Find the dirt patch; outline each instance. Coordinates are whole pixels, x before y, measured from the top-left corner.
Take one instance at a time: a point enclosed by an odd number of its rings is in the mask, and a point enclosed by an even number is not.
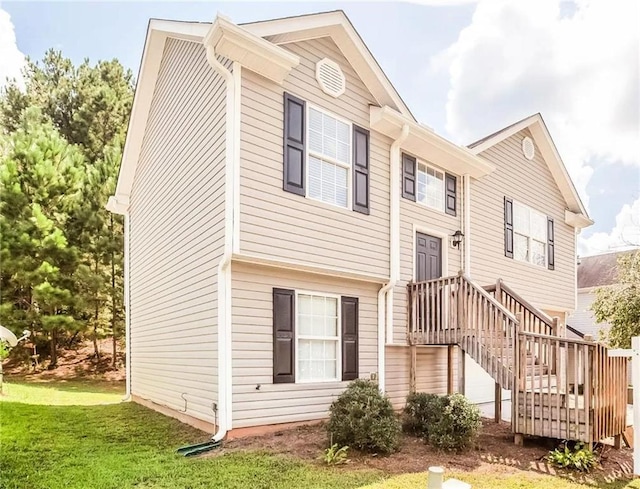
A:
[[[388,474],[423,472],[430,466],[438,465],[454,471],[485,473],[516,473],[523,470],[556,475],[587,483],[594,483],[629,477],[632,472],[632,452],[628,449],[615,450],[610,447],[599,447],[601,455],[601,466],[587,477],[557,470],[547,464],[545,458],[549,451],[557,446],[557,442],[545,439],[527,439],[524,446],[515,446],[510,425],[506,423],[497,424],[491,420],[484,419],[481,433],[474,449],[463,453],[446,453],[433,449],[417,438],[403,435],[400,451],[389,456],[376,456],[349,451],[349,464],[343,466],[352,469],[366,468],[379,470]],[[281,431],[266,435],[237,439],[227,442],[222,452],[253,450],[262,450],[291,456],[318,464],[322,464],[320,457],[328,442],[324,424],[312,424]]]
[[[58,366],[51,370],[47,368],[48,361],[41,363],[36,367],[29,365],[30,362],[24,360],[25,355],[11,355],[3,364],[4,373],[8,378],[21,379],[31,382],[45,382],[53,380],[65,380],[78,379],[101,380],[109,382],[124,382],[125,376],[123,345],[119,344],[117,348],[117,359],[116,364],[118,368],[112,369],[112,339],[107,339],[97,342],[101,353],[100,358],[96,358],[92,342],[86,342],[73,348],[60,348],[58,352]]]

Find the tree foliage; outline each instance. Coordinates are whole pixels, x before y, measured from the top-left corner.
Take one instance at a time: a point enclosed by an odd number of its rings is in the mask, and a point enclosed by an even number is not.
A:
[[[109,333],[115,338],[121,328],[124,314],[122,309],[123,225],[121,217],[112,215],[104,208],[108,197],[114,192],[133,94],[133,76],[116,60],[99,62],[92,66],[87,59],[77,67],[59,51],[49,50],[40,63],[29,60],[24,71],[25,89],[11,83],[0,92],[0,182],[1,186],[0,223],[2,235],[0,284],[1,286],[0,321],[17,332],[27,328],[47,337],[51,347],[52,363],[55,363],[56,337],[80,331],[93,338],[99,356],[97,340]]]
[[[617,269],[618,279],[616,284],[596,288],[596,298],[592,306],[596,321],[609,323],[611,327],[605,334],[605,339],[610,346],[617,348],[629,348],[631,344],[631,337],[640,335],[640,250],[634,252],[622,254],[618,257],[618,264]]]

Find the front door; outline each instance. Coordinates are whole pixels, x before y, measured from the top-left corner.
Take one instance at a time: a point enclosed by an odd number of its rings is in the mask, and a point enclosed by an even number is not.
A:
[[[434,237],[423,233],[416,233],[416,261],[415,280],[418,282],[426,281],[442,277],[442,242],[441,238]]]

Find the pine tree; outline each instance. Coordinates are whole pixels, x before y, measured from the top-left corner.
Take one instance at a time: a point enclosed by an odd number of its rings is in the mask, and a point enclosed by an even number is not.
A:
[[[55,367],[57,360],[57,342],[59,333],[79,327],[73,312],[77,302],[74,293],[74,278],[79,262],[79,250],[69,242],[70,227],[82,198],[82,188],[86,165],[82,153],[63,138],[50,123],[42,122],[42,114],[34,107],[24,112],[17,130],[0,140],[0,192],[2,196],[0,203],[0,221],[2,270],[0,274],[1,296],[0,321],[17,332],[27,329],[49,336],[51,365]]]

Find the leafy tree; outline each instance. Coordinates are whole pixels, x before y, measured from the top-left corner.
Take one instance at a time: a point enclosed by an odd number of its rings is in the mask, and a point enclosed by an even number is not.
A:
[[[75,303],[73,278],[79,263],[79,251],[69,240],[70,223],[81,202],[85,163],[82,153],[63,138],[50,123],[42,123],[42,115],[36,107],[24,112],[18,129],[0,140],[0,192],[2,196],[0,203],[0,257],[3,263],[0,278],[0,321],[16,332],[26,329],[49,336],[51,365],[55,367],[57,360],[56,352],[58,333],[78,327],[74,314]]]
[[[68,320],[73,321],[54,330],[74,331],[81,326],[87,329],[94,343],[95,355],[100,358],[97,340],[104,337],[110,331],[113,336],[113,364],[115,368],[116,338],[123,324],[123,301],[122,258],[123,224],[120,216],[113,216],[104,208],[108,198],[114,191],[128,119],[133,99],[133,75],[116,60],[99,62],[92,67],[87,59],[77,67],[60,52],[50,49],[41,61],[29,60],[24,71],[25,89],[21,90],[16,84],[9,84],[0,94],[0,133],[11,134],[20,130],[26,111],[34,107],[40,110],[29,115],[33,123],[37,117],[41,124],[55,127],[58,135],[84,155],[87,164],[80,191],[82,196],[73,214],[68,215],[66,240],[68,248],[75,249],[78,265],[69,276],[66,269],[59,272],[73,284],[74,307]],[[19,319],[19,307],[3,299],[0,308],[11,311],[15,321],[28,324],[27,312]]]
[[[596,290],[596,299],[592,306],[597,322],[608,322],[611,326],[605,337],[609,345],[616,348],[629,348],[631,344],[631,337],[640,335],[640,250],[623,254],[618,257],[618,280],[616,284],[601,287]]]

